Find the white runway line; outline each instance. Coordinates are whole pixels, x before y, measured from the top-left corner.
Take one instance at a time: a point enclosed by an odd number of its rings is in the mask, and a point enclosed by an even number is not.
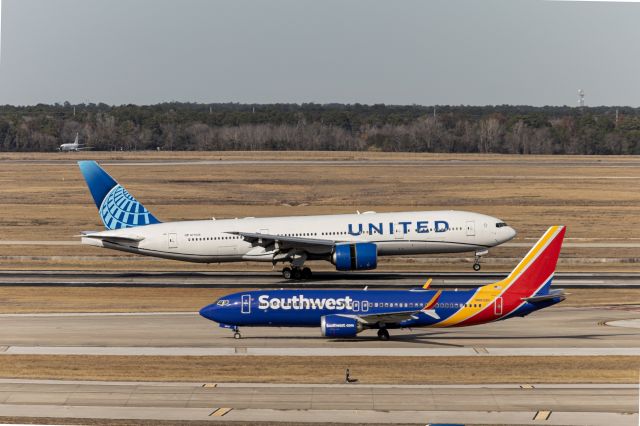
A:
[[[127,312],[120,312],[106,313],[96,312],[84,313],[80,312],[58,313],[30,313],[0,314],[0,318],[7,318],[48,317],[103,317],[105,316],[110,317],[127,316],[125,317],[134,316],[159,316],[176,315],[183,316],[187,315],[189,316],[198,315],[198,312],[195,311],[191,312],[133,312],[135,313]]]
[[[640,328],[640,319],[629,319],[627,320],[619,320],[606,322],[606,325],[611,326],[617,327],[634,328]]]
[[[396,347],[384,348],[357,347],[347,348],[326,348],[310,347],[306,348],[286,347],[274,348],[250,347],[133,347],[66,346],[3,346],[4,351],[0,351],[0,355],[81,355],[104,356],[290,356],[313,357],[367,356],[380,357],[443,357],[466,356],[491,357],[498,356],[537,356],[541,357],[554,356],[640,356],[640,348],[485,348],[486,352],[479,353],[471,347],[437,348],[400,348]]]

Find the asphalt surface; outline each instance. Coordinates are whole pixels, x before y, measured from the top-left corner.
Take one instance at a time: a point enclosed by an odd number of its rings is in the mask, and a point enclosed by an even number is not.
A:
[[[181,160],[161,159],[139,160],[100,160],[100,165],[109,167],[154,166],[216,165],[222,166],[229,165],[319,165],[351,167],[358,166],[405,166],[410,165],[440,167],[447,167],[452,165],[487,166],[518,166],[525,165],[529,167],[558,168],[576,167],[581,168],[590,166],[602,168],[626,168],[635,169],[638,165],[638,161],[621,161],[614,158],[598,158],[591,160],[577,160],[570,158],[554,158],[552,162],[547,158],[527,158],[525,162],[521,159],[514,160],[507,158],[492,159],[468,157],[464,159],[426,159],[422,158],[413,160],[409,159],[365,159],[325,160],[321,159],[301,160],[294,159],[272,160],[234,160],[230,159],[208,160],[185,159]],[[81,159],[85,159],[86,155],[78,156],[71,152],[74,157],[67,156],[54,159],[15,159],[5,158],[0,160],[0,164],[28,164],[51,165],[69,164],[74,165]],[[474,176],[480,178],[483,176]]]
[[[538,385],[534,384],[411,386],[226,384],[182,383],[143,383],[6,380],[0,380],[0,416],[119,419],[295,422],[389,423],[542,424],[554,425],[587,424],[638,425],[638,385]],[[366,331],[351,340],[323,339],[317,328],[242,328],[243,339],[234,339],[231,332],[199,316],[196,312],[154,313],[94,313],[0,314],[0,357],[9,363],[12,354],[191,355],[308,355],[310,359],[319,356],[352,355],[381,356],[474,356],[517,355],[549,356],[584,355],[640,355],[640,306],[621,305],[592,308],[564,308],[561,304],[521,318],[466,328],[393,330],[390,342],[380,342],[373,331]],[[388,286],[412,287],[424,283],[423,273],[318,274],[309,282],[285,282],[278,274],[240,273],[113,273],[62,271],[58,272],[7,272],[0,274],[2,285],[146,286],[272,287],[295,286],[337,287]],[[635,286],[640,277],[633,274],[561,274],[554,283],[559,286]],[[445,286],[481,285],[502,278],[502,274],[434,274],[434,284]]]

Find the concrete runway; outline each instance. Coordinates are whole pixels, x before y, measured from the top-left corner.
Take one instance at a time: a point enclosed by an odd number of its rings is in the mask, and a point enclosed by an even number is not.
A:
[[[279,272],[220,272],[198,271],[170,272],[112,272],[90,271],[9,271],[0,271],[0,286],[93,286],[97,287],[138,286],[174,287],[245,288],[267,287],[274,288],[295,288],[312,287],[333,288],[394,287],[409,288],[422,286],[427,278],[432,278],[433,287],[474,287],[495,282],[504,278],[508,274],[487,272],[443,273],[438,272],[427,274],[420,272],[352,272],[348,273],[316,271],[311,279],[299,281],[283,279]],[[640,273],[557,273],[552,284],[556,288],[640,288]]]
[[[191,420],[324,422],[367,423],[413,423],[444,422],[498,424],[601,424],[634,425],[638,422],[637,406],[638,388],[634,385],[514,385],[404,386],[347,384],[343,385],[297,385],[241,384],[168,383],[41,381],[8,379],[0,381],[0,416],[29,416]],[[544,416],[547,420],[533,420]]]
[[[431,422],[477,424],[593,424],[638,425],[638,385],[539,385],[535,384],[422,386],[218,384],[214,387],[203,387],[203,383],[144,383],[6,380],[0,380],[0,416],[165,420],[193,420],[263,422],[329,422],[375,424],[423,424]],[[609,306],[593,308],[564,307],[560,304],[525,317],[468,328],[393,330],[391,342],[380,342],[373,331],[365,331],[352,340],[322,339],[317,328],[242,328],[243,339],[233,339],[232,333],[201,317],[195,312],[155,313],[96,313],[0,314],[0,360],[10,363],[12,354],[191,355],[307,355],[311,356],[368,355],[374,363],[377,356],[484,356],[509,355],[557,356],[572,355],[640,355],[640,306]],[[3,285],[37,285],[36,280],[59,285],[139,286],[152,285],[185,285],[218,287],[283,286],[278,274],[198,273],[111,274],[64,271],[53,273],[7,273],[0,275]],[[365,284],[414,286],[422,283],[422,274],[360,274],[345,276],[328,273],[310,285],[359,287]],[[567,284],[589,281],[625,286],[639,279],[636,275],[602,275],[578,274],[565,277]],[[452,287],[478,280],[482,283],[494,280],[495,274],[476,274],[469,279],[460,273],[435,277]]]
[[[92,354],[106,353],[117,348],[147,348],[144,354],[182,354],[186,348],[223,350],[223,353],[212,351],[211,355],[221,355],[229,348],[233,355],[235,348],[270,348],[275,350],[262,354],[292,353],[293,347],[310,355],[321,354],[320,349],[337,354],[346,350],[348,354],[433,356],[522,354],[541,355],[607,355],[640,355],[640,328],[607,326],[608,321],[640,319],[640,306],[575,308],[558,305],[532,314],[528,317],[463,328],[437,329],[391,330],[392,340],[385,342],[378,341],[375,330],[368,330],[351,339],[328,339],[321,337],[319,328],[241,328],[243,339],[233,339],[231,331],[201,317],[197,313],[89,314],[0,314],[0,353],[48,353],[58,348],[64,353],[69,353],[68,347],[75,347],[76,354],[84,348]]]

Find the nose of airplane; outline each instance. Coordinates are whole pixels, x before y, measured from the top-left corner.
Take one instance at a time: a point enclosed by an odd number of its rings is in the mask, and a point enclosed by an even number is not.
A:
[[[504,237],[504,241],[509,241],[513,239],[517,234],[516,230],[513,228],[509,226],[503,228],[505,236]]]
[[[202,308],[199,312],[200,315],[205,318],[216,322],[219,322],[219,314],[219,307],[215,304],[211,304]]]

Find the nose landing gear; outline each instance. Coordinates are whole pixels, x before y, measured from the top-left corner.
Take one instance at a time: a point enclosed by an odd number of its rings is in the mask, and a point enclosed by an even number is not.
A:
[[[487,254],[488,254],[488,250],[484,250],[475,253],[475,260],[473,266],[474,271],[480,271],[481,267],[480,263],[481,257]]]
[[[241,339],[242,337],[239,328],[240,327],[234,326],[231,328],[234,333],[233,335],[234,339]]]

